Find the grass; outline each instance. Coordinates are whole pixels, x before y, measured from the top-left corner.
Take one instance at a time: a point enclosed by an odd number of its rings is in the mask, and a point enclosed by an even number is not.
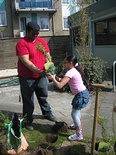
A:
[[[73,132],[69,131],[68,133],[60,133],[59,131],[58,136],[58,138],[56,142],[52,143],[48,143],[46,140],[46,135],[49,133],[43,133],[37,130],[29,131],[28,130],[24,128],[22,131],[24,135],[27,140],[27,143],[28,141],[30,147],[33,148],[31,147],[35,147],[35,148],[44,143],[45,144],[47,144],[51,147],[59,148],[62,144],[63,142],[67,140],[67,137]]]
[[[52,143],[46,141],[46,134],[47,136],[48,132],[46,128],[46,132],[43,132],[37,128],[36,129],[32,131],[28,131],[27,129],[23,128],[22,131],[29,145],[29,150],[34,150],[34,151],[38,149],[38,147],[43,145],[50,148],[60,149],[63,143],[63,142],[67,141],[68,136],[74,133],[74,130],[68,130],[68,132],[66,133],[58,132],[58,138],[56,142]],[[112,147],[112,149],[115,141],[115,137],[114,136],[112,137],[106,136],[106,132],[104,126],[104,119],[100,117],[99,118],[99,123],[101,124],[103,131],[105,131],[104,137],[102,138],[97,137],[96,140],[96,142],[101,142],[103,141],[110,144]],[[6,115],[2,114],[1,116],[0,114],[0,121],[2,122],[0,128],[1,128],[0,137],[0,143],[3,143],[3,145],[7,145],[5,143],[5,131],[3,127],[4,127],[4,123],[8,123],[8,115]],[[91,149],[91,137],[86,135],[84,135],[84,139],[83,139],[82,143],[86,144],[89,148],[90,151]],[[80,144],[77,148],[77,144],[76,146],[72,146],[72,142],[71,144],[71,150],[72,154],[75,154],[75,151],[77,151],[79,152],[83,150],[83,145],[81,146]],[[99,155],[105,155],[106,153],[99,152]],[[112,155],[114,154],[113,152],[109,152],[108,155]],[[48,133],[53,135],[52,131]]]
[[[37,145],[40,145],[44,140],[44,136],[46,135],[36,130],[30,131],[29,131],[25,129],[22,130],[22,131],[28,143],[31,148],[34,147],[35,148],[39,146]]]

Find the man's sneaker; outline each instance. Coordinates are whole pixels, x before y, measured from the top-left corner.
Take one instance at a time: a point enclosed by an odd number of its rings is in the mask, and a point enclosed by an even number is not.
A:
[[[57,120],[53,114],[49,114],[51,115],[44,116],[44,118],[54,122],[57,122]]]
[[[69,140],[72,141],[76,141],[77,140],[78,141],[83,140],[83,136],[82,133],[76,132],[76,133],[68,137]]]
[[[26,129],[31,131],[34,130],[32,123],[27,123],[25,126]]]

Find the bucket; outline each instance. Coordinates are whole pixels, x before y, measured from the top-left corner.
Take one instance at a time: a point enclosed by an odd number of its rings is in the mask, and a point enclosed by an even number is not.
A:
[[[21,38],[24,37],[24,32],[20,32],[20,36]]]

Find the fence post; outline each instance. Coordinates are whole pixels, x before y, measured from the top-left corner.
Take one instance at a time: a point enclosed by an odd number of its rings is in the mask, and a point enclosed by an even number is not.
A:
[[[101,88],[106,87],[102,84],[92,84],[92,85],[96,90],[96,97],[95,104],[94,117],[93,127],[92,140],[91,151],[91,155],[94,155],[95,154],[94,150],[95,151],[96,135],[97,123],[97,117],[98,113],[99,103],[100,89]]]
[[[115,77],[116,79],[115,74],[115,69],[116,61],[114,61],[113,64],[113,92],[115,92]]]

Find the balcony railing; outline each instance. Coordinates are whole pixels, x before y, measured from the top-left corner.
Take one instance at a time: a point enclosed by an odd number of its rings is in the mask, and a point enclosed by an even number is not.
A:
[[[46,1],[34,2],[25,2],[19,1],[19,9],[23,9],[32,8],[45,8],[52,9],[52,1],[48,1],[50,0]]]

